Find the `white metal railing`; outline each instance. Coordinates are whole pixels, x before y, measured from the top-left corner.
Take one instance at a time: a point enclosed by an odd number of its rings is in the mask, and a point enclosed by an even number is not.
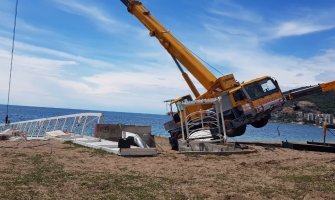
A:
[[[189,133],[188,137],[192,135],[192,134],[201,130],[210,130],[216,128],[220,128],[220,125],[219,118],[216,112],[208,110],[199,110],[201,111],[194,112],[188,115],[186,121],[186,123],[188,127]]]
[[[181,105],[185,108],[180,113],[181,118],[182,132],[182,136],[183,140],[204,139],[213,137],[211,132],[217,132],[219,137],[225,141],[227,140],[226,130],[224,120],[221,98],[215,98],[211,99],[197,100],[190,102]],[[209,104],[213,105],[213,109],[201,110],[191,113],[187,115],[186,112],[186,108],[190,106],[199,105],[204,105]],[[206,132],[209,134],[203,134],[199,137],[192,137],[193,134],[201,132],[200,131]]]
[[[22,131],[28,137],[44,137],[46,132],[50,131],[61,130],[65,132],[68,132],[79,135],[88,135],[92,136],[94,134],[94,130],[95,124],[101,123],[104,119],[102,113],[82,113],[78,114],[68,115],[37,119],[33,120],[22,121],[9,124],[0,124],[0,131],[3,131],[7,129],[14,129]]]

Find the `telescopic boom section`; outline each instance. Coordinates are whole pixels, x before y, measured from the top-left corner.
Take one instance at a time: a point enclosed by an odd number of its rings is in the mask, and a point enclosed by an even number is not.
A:
[[[142,4],[142,3],[137,0],[121,0],[127,7],[129,12],[133,14],[150,32],[150,36],[155,36],[166,50],[182,64],[183,64],[188,71],[208,90],[212,87],[217,79],[189,50],[170,33],[163,25],[158,22]]]
[[[313,86],[310,86],[299,88],[285,92],[283,93],[286,99],[288,100],[292,100],[296,99],[300,97],[308,96],[309,95],[322,93],[330,91],[335,91],[335,81],[331,81],[331,82],[324,83]]]
[[[190,88],[196,98],[197,98],[201,95],[200,94],[192,81],[189,77],[187,73],[185,72],[184,71],[180,65],[178,61],[175,57],[172,56],[172,57],[181,73],[184,79]]]

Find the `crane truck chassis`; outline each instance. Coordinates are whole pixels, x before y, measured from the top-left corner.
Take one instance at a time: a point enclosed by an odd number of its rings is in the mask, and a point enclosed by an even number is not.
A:
[[[221,111],[224,118],[224,123],[220,126],[224,126],[228,137],[232,137],[244,135],[248,123],[257,128],[264,127],[269,121],[271,112],[275,109],[281,107],[286,101],[294,99],[295,96],[308,94],[304,89],[299,95],[296,90],[283,94],[277,81],[273,78],[269,76],[265,76],[242,83],[240,83],[235,79],[233,73],[217,78],[179,41],[146,9],[140,1],[136,0],[121,0],[126,6],[129,12],[135,16],[149,31],[150,36],[156,37],[161,44],[173,58],[186,82],[195,96],[195,100],[216,98],[220,97],[222,107]],[[209,105],[196,105],[185,108],[181,105],[187,102],[194,101],[190,94],[171,101],[169,114],[172,118],[172,120],[164,124],[165,129],[171,134],[170,143],[173,149],[178,149],[178,139],[181,135],[183,124],[180,123],[185,121],[185,116],[181,115],[182,111],[188,114],[194,113],[200,110],[207,110],[214,109]],[[186,72],[184,72],[180,64],[181,64],[198,80],[207,91],[200,95]],[[335,89],[335,81],[312,88],[308,91],[319,91],[323,92]],[[200,119],[200,116],[194,115],[190,120],[196,121]],[[219,133],[213,131],[212,134],[214,139]],[[195,129],[199,127],[192,127]]]
[[[220,110],[223,114],[225,130],[228,137],[234,137],[243,135],[245,133],[247,125],[250,124],[257,129],[263,127],[268,123],[272,111],[277,108],[281,107],[285,102],[285,98],[281,91],[277,81],[276,81],[270,77],[261,77],[263,78],[256,79],[246,83],[241,84],[233,89],[225,92],[219,96],[220,98],[222,108]],[[188,95],[171,102],[170,107],[171,111],[169,112],[173,119],[170,121],[164,124],[165,129],[171,134],[170,143],[173,149],[178,149],[178,138],[180,138],[182,132],[181,128],[186,126],[181,126],[180,113],[184,111],[182,104],[192,101],[191,95]],[[188,106],[186,113],[189,114],[198,110],[205,109],[211,109],[215,112],[217,112],[210,103],[208,107],[204,106],[199,107],[198,105],[192,106]],[[217,138],[223,133],[219,133],[214,129],[210,129],[213,138]],[[191,121],[196,122],[201,117],[195,117]],[[194,126],[193,129],[197,129],[200,127]],[[176,112],[173,111],[175,106]],[[223,124],[219,125],[223,127]],[[186,119],[182,120],[185,122]]]

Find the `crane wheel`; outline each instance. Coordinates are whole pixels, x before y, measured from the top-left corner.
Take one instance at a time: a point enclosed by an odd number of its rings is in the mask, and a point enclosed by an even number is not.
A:
[[[232,129],[228,131],[227,132],[227,136],[230,137],[235,137],[240,136],[244,134],[246,130],[246,125],[243,125],[237,128]]]
[[[169,142],[172,149],[173,150],[177,151],[179,150],[178,137],[179,133],[177,132],[172,132],[170,133],[171,137],[169,137]]]
[[[262,118],[261,120],[256,121],[250,124],[254,127],[257,128],[261,128],[265,126],[268,122],[270,117],[264,117],[266,118]]]

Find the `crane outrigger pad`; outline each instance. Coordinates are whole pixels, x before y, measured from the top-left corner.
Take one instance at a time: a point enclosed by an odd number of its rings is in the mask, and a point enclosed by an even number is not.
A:
[[[189,154],[210,154],[221,155],[242,154],[254,153],[258,151],[257,150],[246,145],[243,145],[236,142],[231,142],[225,143],[214,141],[191,141],[193,142],[185,143],[179,143],[179,151],[180,153]]]

